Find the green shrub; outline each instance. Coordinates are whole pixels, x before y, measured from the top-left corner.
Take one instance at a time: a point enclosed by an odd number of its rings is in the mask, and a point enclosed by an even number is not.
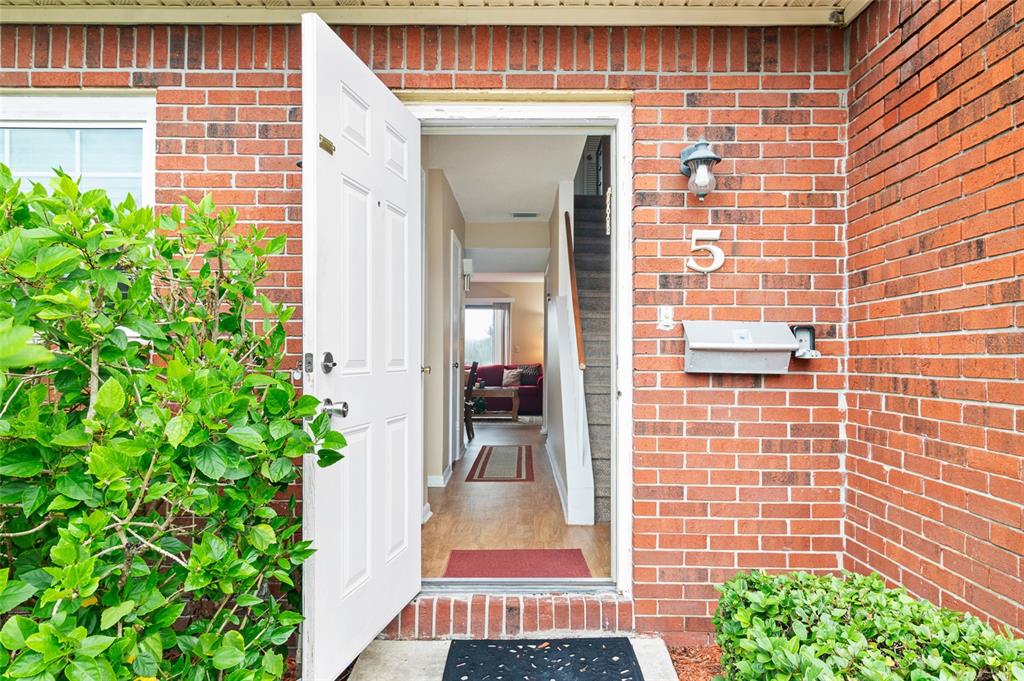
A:
[[[720,587],[721,596],[714,618],[725,679],[819,680],[856,679],[866,681],[925,680],[958,681],[987,680],[1024,681],[1024,641],[999,635],[975,617],[940,608],[909,596],[904,589],[887,589],[879,576],[848,575],[844,578],[801,573],[778,575],[756,572],[738,575]]]
[[[295,582],[299,566],[313,551],[301,538],[287,489],[298,481],[301,458],[317,451],[321,466],[336,462],[345,443],[310,396],[299,396],[280,367],[291,310],[258,294],[257,283],[266,276],[268,256],[283,250],[284,238],[267,239],[265,232],[237,229],[232,212],[218,212],[208,200],[157,219],[150,209],[136,207],[131,199],[113,207],[103,191],[81,191],[71,178],[58,174],[51,194],[39,184],[26,191],[0,165],[0,616],[0,678],[42,681],[109,681],[130,679],[256,681],[282,677],[285,647],[301,619]]]

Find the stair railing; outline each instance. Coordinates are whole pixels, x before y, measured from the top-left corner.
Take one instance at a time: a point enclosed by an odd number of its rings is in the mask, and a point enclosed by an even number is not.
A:
[[[582,372],[586,370],[586,363],[580,304],[574,255],[573,238],[570,211],[565,211],[564,216],[570,285],[575,328],[575,333],[579,368]]]

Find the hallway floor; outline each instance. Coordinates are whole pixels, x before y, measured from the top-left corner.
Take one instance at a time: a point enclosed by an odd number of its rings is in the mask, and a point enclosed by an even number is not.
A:
[[[562,508],[539,426],[484,423],[476,423],[476,438],[469,445],[466,455],[456,464],[447,486],[428,489],[428,499],[433,515],[422,528],[423,578],[443,577],[450,551],[457,549],[555,549],[578,548],[582,551],[593,578],[610,578],[610,524],[606,522],[588,526],[569,526],[565,524]],[[529,444],[533,450],[534,482],[466,482],[467,475],[483,445]]]

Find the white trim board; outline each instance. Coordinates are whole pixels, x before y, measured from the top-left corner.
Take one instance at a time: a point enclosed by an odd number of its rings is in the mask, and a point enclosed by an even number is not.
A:
[[[449,466],[445,470],[442,475],[428,475],[427,482],[428,487],[442,488],[446,487],[451,478],[453,469]]]
[[[559,497],[561,507],[563,510],[563,519],[568,525],[568,512],[567,493],[564,480],[557,464],[556,456],[547,439],[545,437],[544,448],[548,458],[549,464]]]
[[[615,264],[613,283],[615,298],[613,317],[616,359],[614,375],[618,401],[613,408],[614,426],[612,481],[612,574],[618,592],[627,597],[632,596],[633,578],[632,555],[632,489],[633,389],[632,384],[633,354],[632,262],[633,148],[632,106],[629,100],[615,101],[587,101],[570,97],[571,101],[504,101],[502,92],[494,91],[494,101],[488,101],[486,91],[478,92],[475,101],[452,101],[459,95],[450,91],[439,91],[435,102],[424,96],[406,102],[409,109],[421,121],[423,134],[542,134],[553,129],[612,135]]]
[[[97,3],[85,7],[44,5],[28,6],[0,6],[5,24],[42,24],[57,23],[82,24],[297,24],[302,14],[314,12],[329,24],[364,25],[566,25],[591,26],[744,26],[847,25],[866,5],[865,0],[852,0],[848,11],[827,6],[816,7],[698,6],[594,6],[580,5],[494,6],[462,6],[370,5],[328,8],[300,7],[217,7],[213,6],[159,7],[148,5],[103,6]]]

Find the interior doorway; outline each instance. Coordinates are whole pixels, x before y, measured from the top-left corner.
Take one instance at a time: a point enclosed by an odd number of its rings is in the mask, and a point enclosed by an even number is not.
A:
[[[559,584],[586,588],[630,579],[614,552],[629,545],[613,536],[630,526],[616,519],[617,493],[615,422],[621,393],[614,359],[618,342],[614,291],[618,230],[612,231],[617,212],[603,202],[613,174],[615,126],[601,127],[583,120],[584,125],[424,125],[425,237],[429,270],[431,229],[438,227],[464,245],[457,292],[449,275],[447,306],[461,296],[464,306],[457,333],[441,330],[443,350],[462,355],[448,366],[459,365],[464,379],[475,361],[474,383],[462,393],[475,436],[471,440],[462,424],[456,433],[457,409],[449,401],[446,417],[449,445],[466,446],[464,458],[432,474],[427,442],[428,519],[423,526],[423,575],[427,589],[462,580]],[[581,289],[573,267],[603,261],[604,271],[586,270],[592,286]],[[601,395],[586,391],[583,377],[588,368],[597,379]],[[581,194],[582,173],[608,174]],[[583,428],[567,434],[564,427],[583,412]],[[581,515],[577,497],[582,487],[589,496],[589,508]],[[581,316],[601,333],[584,338]],[[594,359],[591,367],[576,359],[575,346]],[[429,363],[431,329],[425,324],[425,362]],[[587,409],[605,414],[590,424],[585,417]],[[579,210],[588,233],[579,232],[574,217]],[[594,449],[605,457],[595,473]],[[425,277],[428,317],[431,281]],[[459,387],[453,376],[448,390]],[[566,388],[578,380],[574,394]],[[573,245],[583,247],[574,257]]]

